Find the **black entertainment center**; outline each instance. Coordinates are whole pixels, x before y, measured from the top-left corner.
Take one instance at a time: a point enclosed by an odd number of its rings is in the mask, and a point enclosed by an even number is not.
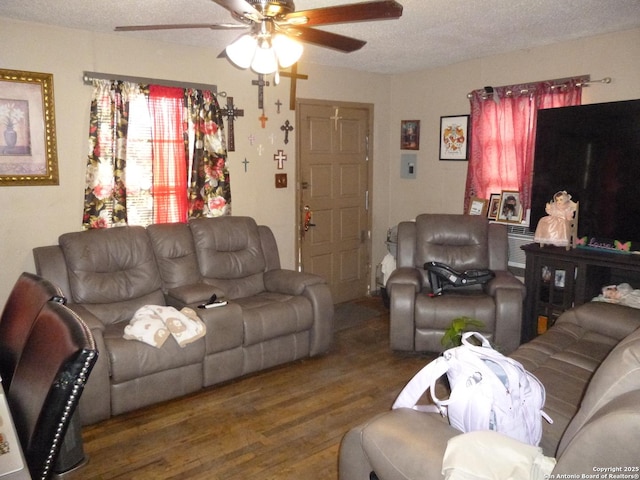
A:
[[[603,286],[626,282],[635,288],[640,288],[640,100],[625,101],[541,110],[538,115],[530,223],[530,231],[534,232],[539,219],[545,216],[545,206],[557,191],[566,190],[579,204],[578,231],[579,247],[574,249],[533,244],[522,246],[526,256],[525,283],[527,287],[521,340],[527,341],[550,326],[564,310],[587,302],[601,293]]]

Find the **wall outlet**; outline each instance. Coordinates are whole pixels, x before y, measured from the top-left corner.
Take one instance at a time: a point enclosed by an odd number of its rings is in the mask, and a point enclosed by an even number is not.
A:
[[[283,173],[279,173],[275,174],[275,187],[278,188],[286,188],[287,186],[287,174]]]

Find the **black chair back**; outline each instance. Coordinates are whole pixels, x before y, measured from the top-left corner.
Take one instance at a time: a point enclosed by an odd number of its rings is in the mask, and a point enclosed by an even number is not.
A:
[[[49,301],[42,308],[34,322],[15,370],[12,382],[8,390],[7,398],[29,470],[33,479],[50,479],[69,423],[98,354],[93,337],[85,323],[73,312],[65,306],[55,301]]]
[[[36,317],[45,303],[53,298],[63,299],[61,290],[50,282],[32,273],[24,272],[17,280],[5,304],[0,321],[0,374],[3,386],[7,392],[12,382],[13,375]]]

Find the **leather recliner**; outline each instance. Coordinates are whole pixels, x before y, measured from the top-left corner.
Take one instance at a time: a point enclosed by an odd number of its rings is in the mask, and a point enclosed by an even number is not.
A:
[[[507,270],[508,254],[507,226],[489,222],[486,218],[478,216],[446,214],[421,214],[412,222],[401,222],[398,226],[397,253],[397,265],[387,281],[386,288],[390,298],[390,346],[395,351],[423,351],[438,352],[444,349],[441,340],[446,330],[456,317],[469,317],[481,321],[485,326],[473,328],[484,334],[497,348],[506,353],[513,351],[520,343],[523,301],[525,292],[524,284]],[[496,276],[486,283],[448,289],[440,295],[433,294],[424,264],[431,261],[441,262],[458,271],[489,268]]]

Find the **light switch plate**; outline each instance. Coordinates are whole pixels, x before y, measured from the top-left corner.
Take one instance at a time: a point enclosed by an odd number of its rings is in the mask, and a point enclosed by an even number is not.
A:
[[[414,179],[416,178],[417,160],[417,154],[401,154],[401,178]]]

